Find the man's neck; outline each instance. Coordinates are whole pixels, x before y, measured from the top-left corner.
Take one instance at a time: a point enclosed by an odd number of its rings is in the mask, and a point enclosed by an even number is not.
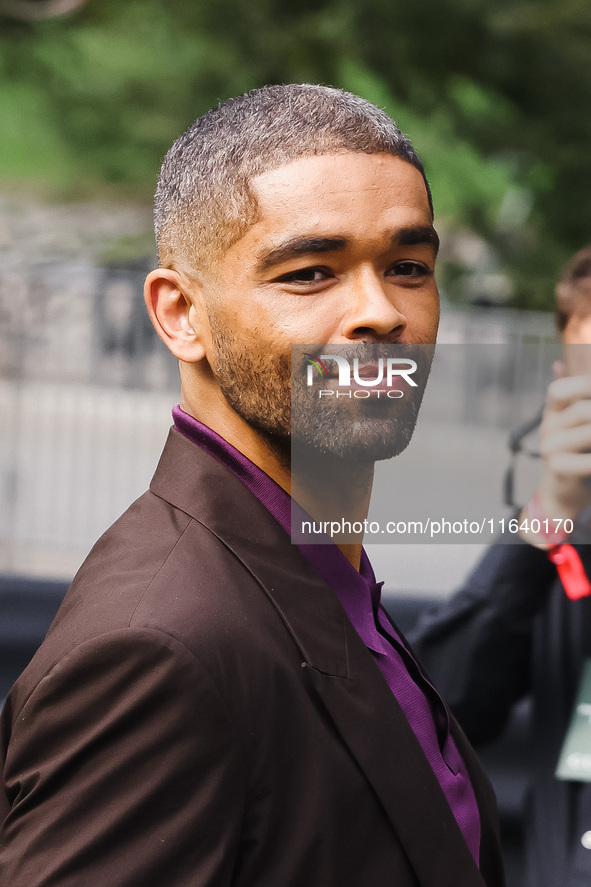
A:
[[[337,546],[357,571],[360,565],[363,537],[363,525],[367,517],[373,480],[374,464],[348,461],[337,457],[297,449],[292,453],[291,488],[292,498],[308,513],[317,524],[331,528],[330,534]]]
[[[367,516],[373,478],[373,463],[351,463],[336,457],[320,455],[314,452],[298,454],[295,470],[288,446],[283,442],[276,442],[247,423],[234,412],[223,421],[217,412],[209,416],[202,413],[189,399],[183,398],[180,404],[183,410],[207,425],[267,474],[295,500],[316,522],[339,521],[362,524]],[[360,568],[363,532],[353,534],[348,532],[332,538],[339,549],[356,570]]]

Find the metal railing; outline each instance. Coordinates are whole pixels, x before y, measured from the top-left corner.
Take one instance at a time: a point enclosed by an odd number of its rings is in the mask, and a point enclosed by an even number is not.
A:
[[[5,266],[0,273],[0,571],[70,578],[99,534],[148,486],[170,423],[170,409],[178,399],[178,373],[176,365],[151,328],[142,300],[143,268],[95,268],[89,263],[46,262],[28,265]],[[537,340],[543,348],[555,342],[551,316],[484,309],[470,314],[444,309],[440,340],[447,342],[513,343],[511,374],[532,374],[532,388],[543,392],[542,361],[537,368],[521,358],[521,346]],[[469,373],[450,384],[442,409],[459,411],[469,418],[482,410],[488,388],[499,381]],[[515,412],[487,409],[488,422],[499,428],[512,427]]]

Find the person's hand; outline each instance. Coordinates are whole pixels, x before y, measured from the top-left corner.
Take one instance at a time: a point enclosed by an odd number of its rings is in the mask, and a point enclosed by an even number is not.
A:
[[[558,361],[554,367],[557,378],[548,387],[547,401],[540,430],[542,467],[541,477],[537,492],[536,514],[527,505],[522,514],[525,523],[535,517],[546,517],[551,530],[557,528],[558,521],[573,520],[591,503],[591,375],[567,376],[564,364]],[[534,535],[528,529],[520,533],[526,540],[535,544],[548,544],[551,540],[543,533]]]

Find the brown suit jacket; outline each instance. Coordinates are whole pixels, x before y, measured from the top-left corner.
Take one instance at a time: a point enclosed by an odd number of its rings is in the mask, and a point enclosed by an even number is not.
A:
[[[3,712],[0,756],[4,765],[0,804],[0,884],[13,887],[329,887],[500,887],[503,882],[497,842],[495,801],[492,792],[460,730],[452,728],[473,780],[482,818],[481,871],[476,867],[432,770],[388,686],[333,593],[319,579],[271,515],[225,467],[173,430],[150,488],[97,543],[73,583],[43,645],[13,689]]]

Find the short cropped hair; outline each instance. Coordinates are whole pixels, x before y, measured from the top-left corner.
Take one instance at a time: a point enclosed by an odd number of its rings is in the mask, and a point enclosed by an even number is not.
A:
[[[163,162],[155,196],[155,227],[160,263],[167,267],[179,261],[195,271],[206,267],[236,242],[257,219],[258,207],[249,185],[253,177],[305,156],[350,152],[389,154],[407,161],[419,170],[424,179],[430,208],[433,213],[431,194],[423,166],[409,140],[386,113],[365,99],[339,89],[309,84],[267,86],[225,101],[201,117],[172,145]]]
[[[556,324],[559,334],[563,333],[570,317],[575,314],[583,316],[591,314],[591,245],[588,245],[575,254],[563,269],[555,290],[556,298]]]

